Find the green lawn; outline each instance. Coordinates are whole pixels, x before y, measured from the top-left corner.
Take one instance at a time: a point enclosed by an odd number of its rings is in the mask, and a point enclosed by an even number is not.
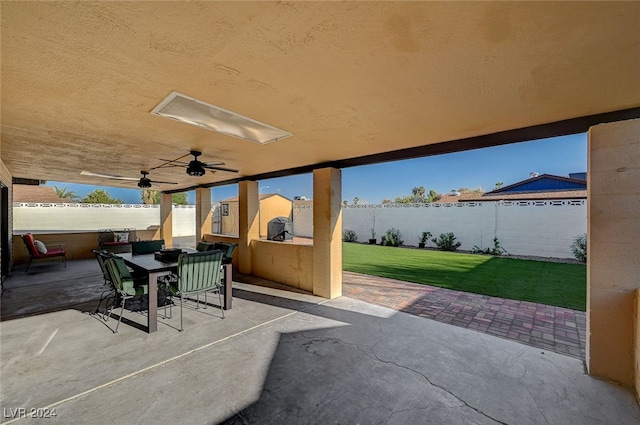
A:
[[[586,265],[570,264],[514,259],[482,255],[446,252],[429,250],[408,249],[353,243],[343,243],[343,269],[347,271],[384,277],[510,299],[529,301],[585,311],[586,307]]]

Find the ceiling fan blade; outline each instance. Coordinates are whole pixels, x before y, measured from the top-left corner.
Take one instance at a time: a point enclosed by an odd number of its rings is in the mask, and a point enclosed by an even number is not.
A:
[[[81,175],[96,177],[106,178],[110,179],[119,180],[138,181],[140,179],[138,178],[127,177],[112,175],[104,174],[88,172],[89,171],[83,171],[82,170]]]
[[[183,161],[174,160],[160,159],[158,160],[163,161],[168,164],[173,163],[183,164],[186,165],[187,163]]]
[[[211,170],[216,170],[229,172],[236,173],[240,170],[222,167],[217,166],[203,165],[203,169],[204,168]]]
[[[211,166],[225,165],[225,163],[221,161],[217,161],[213,162],[203,163],[202,164],[204,167]]]
[[[150,168],[150,170],[161,169],[159,168],[178,167],[185,167],[189,164],[179,163],[169,163],[167,164],[163,164],[159,166]]]
[[[164,184],[179,184],[176,182],[168,182],[164,181],[150,180],[151,183]]]

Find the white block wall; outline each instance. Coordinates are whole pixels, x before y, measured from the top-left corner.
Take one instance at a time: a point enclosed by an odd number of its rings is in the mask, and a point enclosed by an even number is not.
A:
[[[532,255],[545,257],[574,258],[569,246],[575,237],[587,232],[587,210],[586,199],[578,200],[477,202],[444,204],[397,204],[348,206],[343,208],[343,228],[353,230],[357,233],[359,241],[366,242],[371,236],[370,230],[374,217],[376,237],[379,243],[386,230],[392,227],[399,229],[403,235],[405,245],[418,245],[420,233],[428,230],[435,236],[452,231],[461,243],[461,250],[472,250],[475,245],[482,249],[493,248],[493,238],[497,236],[502,247],[509,253],[515,255]],[[146,229],[150,226],[159,226],[159,205],[47,204],[13,204],[14,231],[94,231],[107,228],[125,228]],[[175,237],[195,235],[195,209],[193,205],[173,207],[173,233]],[[313,217],[312,200],[293,206],[293,231],[296,236],[313,237]],[[427,246],[435,246],[430,241]]]
[[[575,237],[586,232],[587,226],[586,199],[573,200],[479,202],[440,204],[405,204],[363,205],[343,207],[343,229],[355,230],[359,241],[366,242],[371,236],[370,230],[375,217],[376,237],[379,243],[387,229],[394,227],[401,231],[405,245],[417,245],[422,231],[429,231],[436,237],[443,233],[453,232],[462,244],[459,249],[471,251],[475,245],[482,249],[493,248],[493,238],[497,236],[501,246],[509,253],[515,255],[532,255],[545,257],[574,258],[569,246]],[[294,234],[301,236],[313,236],[313,209],[307,206],[294,206],[293,213]],[[426,246],[435,246],[430,240]]]
[[[158,205],[121,204],[117,205],[95,204],[32,204],[22,203],[13,205],[13,228],[15,232],[36,231],[96,231],[100,229],[134,228],[139,230],[143,230],[160,224],[160,209]],[[195,205],[173,205],[173,236],[178,237],[195,235]]]

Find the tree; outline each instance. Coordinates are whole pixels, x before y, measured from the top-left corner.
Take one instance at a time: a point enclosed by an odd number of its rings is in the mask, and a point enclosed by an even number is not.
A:
[[[343,205],[346,206],[348,205],[348,200],[343,200]]]
[[[495,184],[494,190],[500,189],[503,185],[504,183],[500,181],[496,183]]]
[[[73,191],[69,190],[66,187],[62,188],[57,187],[59,186],[54,186],[54,191],[55,189],[56,194],[59,198],[64,200],[68,200],[72,202],[75,202],[81,198]]]
[[[389,204],[393,203],[393,201],[389,199],[385,199],[387,198],[383,199],[381,203],[384,204]]]
[[[122,200],[113,198],[103,189],[95,189],[94,191],[86,195],[81,201],[82,203],[103,204],[122,204],[123,202]]]
[[[354,205],[358,205],[360,200],[359,197],[355,196],[357,197],[354,197],[353,201]]]
[[[145,204],[149,205],[150,204],[156,204],[155,199],[156,199],[156,195],[158,195],[158,191],[148,189],[144,189],[142,190],[141,191],[141,201]]]
[[[457,192],[462,193],[481,193],[481,194],[485,192],[483,188],[481,187],[477,187],[479,188],[472,189],[465,187],[459,187],[461,188],[457,189]]]
[[[408,195],[395,198],[394,202],[403,204],[412,203],[427,203],[435,201],[439,198],[439,194],[434,190],[432,188],[426,196],[426,189],[423,185],[419,187],[413,187],[411,195]]]
[[[160,191],[145,189],[141,191],[141,199],[144,204],[160,204]],[[172,193],[172,204],[181,205],[187,205],[187,195],[184,191],[179,193]]]
[[[173,193],[172,196],[172,203],[178,205],[187,205],[187,193],[185,192],[182,192],[178,193]],[[158,194],[158,198],[159,200],[159,196]]]
[[[415,187],[412,189],[412,193],[414,197],[419,199],[419,202],[423,202],[426,191],[426,188],[423,186],[419,186],[421,187]]]

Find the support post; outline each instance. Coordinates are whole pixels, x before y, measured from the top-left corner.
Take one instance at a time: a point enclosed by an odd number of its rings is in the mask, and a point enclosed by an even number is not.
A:
[[[172,195],[167,193],[162,192],[160,198],[160,224],[161,228],[160,230],[161,238],[165,241],[165,246],[169,247],[173,247],[172,230],[172,222],[173,218],[172,211]]]
[[[634,328],[640,325],[640,318],[634,317],[635,307],[635,295],[640,288],[640,245],[637,238],[640,233],[640,210],[638,202],[640,194],[640,144],[638,137],[640,133],[640,119],[593,126],[589,131],[588,154],[588,211],[587,276],[587,340],[586,361],[589,374],[629,387],[634,386],[634,361],[640,365],[640,348],[634,346]]]
[[[333,168],[326,168],[313,171],[313,177],[313,223],[314,227],[313,234],[313,294],[327,298],[334,298],[342,295],[342,237],[341,170]]]
[[[258,181],[241,181],[238,186],[239,192],[239,242],[238,251],[239,269],[240,273],[248,274],[252,274],[251,241],[255,239],[259,239],[259,206]]]
[[[196,243],[202,240],[204,235],[212,232],[212,213],[211,190],[210,188],[197,188],[196,191]]]

